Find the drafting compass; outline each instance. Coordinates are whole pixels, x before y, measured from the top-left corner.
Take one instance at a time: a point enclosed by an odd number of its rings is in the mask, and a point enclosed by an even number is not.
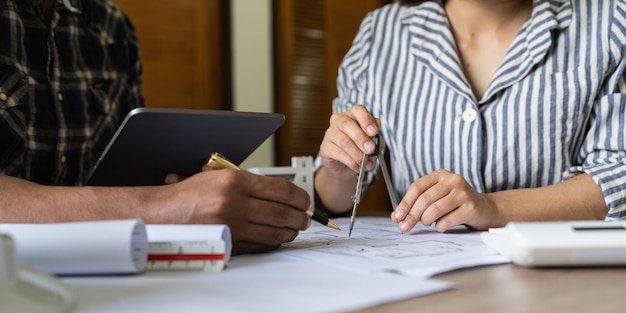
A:
[[[366,168],[366,162],[368,157],[378,157],[379,162],[391,203],[394,210],[398,205],[398,200],[397,195],[394,190],[390,175],[384,157],[384,151],[380,149],[380,137],[378,134],[372,138],[375,145],[375,151],[370,154],[363,153],[360,168],[358,175],[355,193],[353,197],[353,206],[350,219],[349,236],[350,238],[354,224],[358,205],[361,199],[362,185]]]

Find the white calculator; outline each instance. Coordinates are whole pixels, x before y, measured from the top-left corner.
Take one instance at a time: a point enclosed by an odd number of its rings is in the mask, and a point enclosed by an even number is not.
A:
[[[510,222],[505,227],[492,229],[481,234],[482,240],[488,245],[511,259],[514,264],[531,267],[554,266],[613,266],[626,265],[626,221],[572,221],[568,222]]]

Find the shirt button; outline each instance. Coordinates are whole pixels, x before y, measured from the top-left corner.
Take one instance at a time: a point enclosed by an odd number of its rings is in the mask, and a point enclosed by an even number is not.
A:
[[[477,114],[476,110],[472,109],[466,109],[462,114],[462,119],[467,122],[472,122],[477,119]]]
[[[59,93],[58,91],[57,96],[58,101],[62,102],[64,97],[63,96],[63,95],[60,91]]]
[[[61,164],[65,164],[66,162],[66,156],[64,155],[62,155],[60,159]]]
[[[2,92],[0,92],[0,101],[6,101],[8,98],[6,94]]]

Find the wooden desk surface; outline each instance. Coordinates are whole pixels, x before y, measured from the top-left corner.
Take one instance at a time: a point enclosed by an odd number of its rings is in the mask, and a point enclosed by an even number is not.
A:
[[[434,278],[453,282],[458,284],[456,289],[374,307],[359,311],[364,313],[424,312],[435,313],[486,312],[532,312],[536,313],[575,312],[626,312],[626,267],[604,268],[550,268],[534,269],[521,267],[510,264],[460,270],[436,276]]]

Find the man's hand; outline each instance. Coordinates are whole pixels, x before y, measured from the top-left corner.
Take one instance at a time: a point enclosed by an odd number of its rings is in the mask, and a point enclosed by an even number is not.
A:
[[[168,192],[160,193],[155,201],[168,204],[159,210],[158,219],[165,222],[226,224],[230,227],[233,241],[233,254],[264,252],[278,248],[282,243],[292,241],[300,231],[310,227],[310,220],[305,211],[309,208],[311,201],[307,192],[284,178],[256,175],[243,171],[223,169],[204,171],[183,180],[177,178],[172,180],[178,182],[167,185]],[[163,194],[170,195],[172,199],[161,198]]]

